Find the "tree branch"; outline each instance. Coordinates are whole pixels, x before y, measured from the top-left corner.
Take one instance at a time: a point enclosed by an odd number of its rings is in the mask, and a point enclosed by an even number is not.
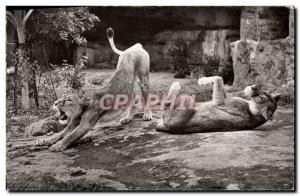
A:
[[[6,11],[6,18],[12,23],[15,28],[16,28],[16,22],[15,17],[10,11]]]
[[[35,9],[30,9],[26,14],[22,21],[25,26],[25,24],[26,22],[34,10]]]

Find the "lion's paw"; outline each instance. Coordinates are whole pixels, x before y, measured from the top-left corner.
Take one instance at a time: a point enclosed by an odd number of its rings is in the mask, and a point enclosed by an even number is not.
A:
[[[53,145],[50,147],[50,151],[55,152],[61,152],[65,150],[67,146],[65,145],[61,142],[57,142],[57,143]]]
[[[218,80],[222,80],[223,79],[219,76],[212,76],[210,77],[203,77],[198,79],[198,85],[202,86],[203,85],[211,84]]]
[[[120,119],[120,121],[119,122],[123,125],[127,124],[132,121],[132,118],[125,118],[127,117]]]
[[[143,118],[144,119],[142,120],[149,121],[153,119],[152,112],[147,112],[149,113],[144,113]]]

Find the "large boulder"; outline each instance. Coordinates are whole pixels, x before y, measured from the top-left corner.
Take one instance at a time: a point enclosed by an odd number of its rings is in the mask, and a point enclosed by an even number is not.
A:
[[[272,87],[277,87],[281,86],[285,84],[294,84],[294,43],[293,39],[289,38],[269,41],[261,41],[259,42],[251,40],[241,40],[231,43],[232,49],[233,64],[234,74],[234,81],[233,85],[238,88],[243,88],[254,83],[260,83],[269,88]]]
[[[108,68],[112,69],[116,67],[118,58],[119,55],[115,54],[108,43],[94,42],[89,42],[87,46],[85,47],[78,47],[76,50],[75,55],[75,59],[77,60],[83,57],[84,55],[88,57],[88,60],[89,66],[93,66],[99,68]],[[125,46],[117,47],[121,50],[125,49]]]

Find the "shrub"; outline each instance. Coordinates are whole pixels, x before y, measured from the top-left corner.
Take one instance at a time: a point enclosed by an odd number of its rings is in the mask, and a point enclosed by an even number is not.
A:
[[[182,39],[177,39],[172,47],[168,49],[168,54],[172,59],[172,61],[173,71],[177,73],[176,74],[174,77],[180,78],[184,78],[186,74],[189,74],[188,67],[187,58],[188,60],[187,43]]]
[[[202,60],[196,64],[190,65],[189,68],[192,78],[196,78],[207,77],[212,76],[219,75],[219,67],[220,61],[219,57],[215,56],[211,56],[204,54],[203,53]]]
[[[64,67],[61,74],[66,80],[67,82],[67,87],[69,87],[74,93],[74,91],[77,92],[82,89],[83,85],[84,87],[85,81],[84,79],[85,73],[81,71],[84,69],[86,64],[87,64],[87,59],[89,59],[85,56],[83,56],[78,62],[76,65],[72,65],[67,63],[66,61],[62,64]]]
[[[282,87],[277,90],[278,91],[281,93],[280,99],[279,100],[278,105],[283,106],[288,106],[293,107],[294,105],[294,96],[295,91],[294,86],[284,86],[286,87]]]
[[[38,61],[30,62],[27,54],[23,50],[18,50],[14,55],[14,63],[17,63],[17,68],[18,68],[16,80],[13,84],[9,83],[9,85],[17,89],[17,94],[20,95],[21,94],[22,80],[25,77],[31,76],[30,89],[33,89],[33,85],[36,86],[36,91],[38,98],[38,102],[40,102],[42,106],[47,108],[52,105],[54,101],[58,99],[58,93],[66,94],[67,93],[78,93],[83,87],[85,83],[84,79],[85,73],[82,72],[87,62],[87,57],[82,57],[76,65],[68,64],[65,60],[62,64],[63,68],[55,64],[51,64],[47,67],[40,65]],[[11,97],[11,94],[6,96]]]

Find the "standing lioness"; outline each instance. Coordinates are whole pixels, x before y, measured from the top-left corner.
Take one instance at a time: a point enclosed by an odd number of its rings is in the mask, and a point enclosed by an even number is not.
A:
[[[118,50],[115,46],[113,38],[114,32],[112,28],[107,28],[107,36],[113,51],[119,55],[117,67],[113,75],[110,79],[108,83],[94,93],[89,101],[76,95],[67,95],[54,102],[54,108],[59,111],[60,117],[60,122],[64,124],[68,124],[66,128],[60,132],[48,138],[36,141],[36,145],[49,145],[51,151],[62,151],[75,141],[82,137],[91,129],[92,129],[99,119],[110,119],[113,113],[117,113],[121,108],[115,108],[116,104],[113,100],[119,97],[128,98],[128,101],[123,105],[129,106],[125,116],[119,121],[123,124],[130,122],[133,117],[133,113],[134,87],[136,82],[138,83],[145,101],[148,101],[149,83],[149,72],[150,60],[149,55],[146,50],[143,49],[142,45],[138,43],[123,51]],[[144,120],[152,120],[152,113],[150,109],[150,105],[146,104],[144,111]],[[103,101],[105,97],[110,97],[107,102]]]
[[[217,76],[201,78],[197,82],[201,86],[209,83],[213,83],[213,97],[212,101],[200,103],[196,103],[188,104],[183,105],[183,107],[177,104],[172,108],[168,108],[164,112],[163,116],[156,129],[162,131],[172,133],[190,133],[214,131],[220,131],[239,130],[252,129],[263,124],[268,120],[272,120],[273,114],[275,112],[280,95],[271,95],[263,91],[255,85],[247,87],[245,90],[246,95],[250,97],[250,100],[246,100],[239,97],[231,97],[227,98],[224,90],[222,77]],[[169,93],[170,96],[175,96],[179,99],[180,84],[177,82],[172,84]],[[185,99],[188,100],[193,103],[193,98]]]

